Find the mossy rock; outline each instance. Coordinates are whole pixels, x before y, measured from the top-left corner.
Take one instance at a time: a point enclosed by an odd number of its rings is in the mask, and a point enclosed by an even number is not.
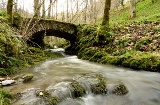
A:
[[[112,94],[120,95],[124,95],[128,93],[129,92],[125,85],[122,83],[121,83],[116,86],[114,88],[112,92],[114,93]]]
[[[24,82],[26,82],[24,83],[31,81],[31,79],[35,76],[32,74],[26,74],[22,77],[23,81]]]
[[[57,105],[60,101],[60,99],[56,97],[52,97],[51,94],[46,91],[43,91],[43,95],[44,94],[42,98],[45,98],[49,103],[49,105]]]
[[[75,98],[84,96],[86,93],[86,92],[85,88],[81,86],[79,82],[75,81],[74,81],[70,83],[70,85],[72,89],[72,96],[75,97]]]
[[[106,79],[100,74],[96,74],[95,78],[96,78],[100,81],[98,83],[91,85],[91,89],[92,93],[97,94],[106,94],[107,93],[106,84]]]

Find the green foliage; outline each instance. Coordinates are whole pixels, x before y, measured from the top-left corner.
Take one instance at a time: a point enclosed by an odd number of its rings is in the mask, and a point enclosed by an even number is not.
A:
[[[0,104],[5,105],[9,105],[14,97],[13,95],[6,91],[1,89],[0,87]]]
[[[104,31],[100,30],[100,26],[96,26],[82,25],[83,26],[79,26],[78,29],[78,39],[77,37],[78,42],[76,43],[78,51],[80,48],[81,50],[85,48],[92,47],[103,47],[105,45],[109,44],[109,42],[112,42],[114,38],[114,35],[113,35],[107,31]]]
[[[4,12],[0,10],[0,22],[3,21],[8,21],[6,20],[10,17],[5,13],[7,12]]]
[[[149,45],[148,47],[145,45],[148,45],[152,43],[152,39],[148,36],[144,36],[146,37],[142,37],[135,45],[135,48],[138,50],[143,51],[150,50],[148,49]]]
[[[16,12],[17,13],[13,13],[13,24],[11,24],[15,27],[20,28],[18,27],[22,26],[22,22],[23,18],[22,19],[21,15]]]
[[[160,6],[160,1],[158,0],[157,1],[156,3],[152,3],[151,0],[143,0],[142,2],[138,2],[136,5],[136,18],[132,19],[130,19],[130,15],[129,10],[130,10],[129,6],[131,5],[127,5],[124,9],[121,9],[116,11],[112,11],[110,15],[110,19],[111,19],[110,23],[113,25],[119,23],[124,23],[136,21],[159,21],[160,19],[160,14],[159,12],[160,8],[159,4]]]

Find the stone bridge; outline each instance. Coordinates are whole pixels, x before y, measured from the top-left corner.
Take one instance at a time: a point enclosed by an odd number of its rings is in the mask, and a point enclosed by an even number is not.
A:
[[[39,44],[38,45],[42,47],[44,46],[44,42],[43,40],[44,36],[55,36],[61,38],[63,38],[70,41],[70,42],[72,46],[75,42],[77,33],[77,26],[74,24],[62,22],[57,21],[53,20],[46,20],[42,19],[38,20],[34,19],[30,22],[29,28],[29,32],[27,32],[29,37],[28,42],[33,44],[35,45]],[[29,18],[28,22],[30,20]]]

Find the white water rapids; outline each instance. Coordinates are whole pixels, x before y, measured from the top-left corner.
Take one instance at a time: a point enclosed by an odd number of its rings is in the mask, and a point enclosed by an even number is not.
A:
[[[160,105],[160,74],[155,72],[139,71],[135,71],[131,69],[114,66],[108,65],[104,65],[91,62],[78,59],[76,56],[70,56],[68,57],[67,57],[45,61],[44,63],[35,66],[23,71],[24,74],[24,72],[29,73],[33,73],[34,75],[33,81],[28,83],[15,85],[6,88],[13,92],[13,93],[25,91],[28,89],[36,89],[34,88],[46,89],[50,87],[55,86],[60,83],[65,83],[65,81],[72,79],[83,74],[90,73],[100,73],[107,78],[107,83],[112,83],[112,81],[120,81],[124,83],[130,92],[124,96],[118,96],[110,94],[106,95],[98,95],[88,94],[85,96],[81,98],[76,99],[68,98],[61,102],[59,105]],[[23,104],[28,105],[46,105],[42,102],[43,103],[34,103],[34,99],[37,97],[33,97],[31,92],[32,91],[28,92],[28,96],[32,96],[30,97],[26,97],[12,104],[15,105]],[[62,85],[62,89],[65,89],[65,85]]]

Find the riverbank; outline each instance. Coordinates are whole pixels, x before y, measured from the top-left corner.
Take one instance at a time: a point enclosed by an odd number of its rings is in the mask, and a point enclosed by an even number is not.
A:
[[[99,31],[99,27],[93,26],[82,26],[82,31],[79,32],[79,36],[81,34],[82,39],[79,40],[77,50],[78,48],[78,58],[80,58],[86,60],[92,61],[104,64],[110,64],[127,67],[127,68],[131,68],[137,70],[142,70],[160,72],[159,70],[160,66],[160,48],[159,44],[160,40],[160,22],[148,21],[144,21],[146,22],[135,22],[128,24],[120,24],[117,26],[111,28],[110,32],[103,33],[102,34],[100,29]]]
[[[2,20],[0,20],[0,78],[3,77],[9,76],[18,72],[25,67],[28,67],[35,64],[39,63],[48,59],[53,59],[62,57],[62,55],[57,53],[43,51],[41,48],[28,47],[26,43],[23,39],[18,30],[11,27],[5,22]],[[7,105],[9,104],[14,97],[12,94],[2,89],[1,84],[0,86],[0,104]]]

